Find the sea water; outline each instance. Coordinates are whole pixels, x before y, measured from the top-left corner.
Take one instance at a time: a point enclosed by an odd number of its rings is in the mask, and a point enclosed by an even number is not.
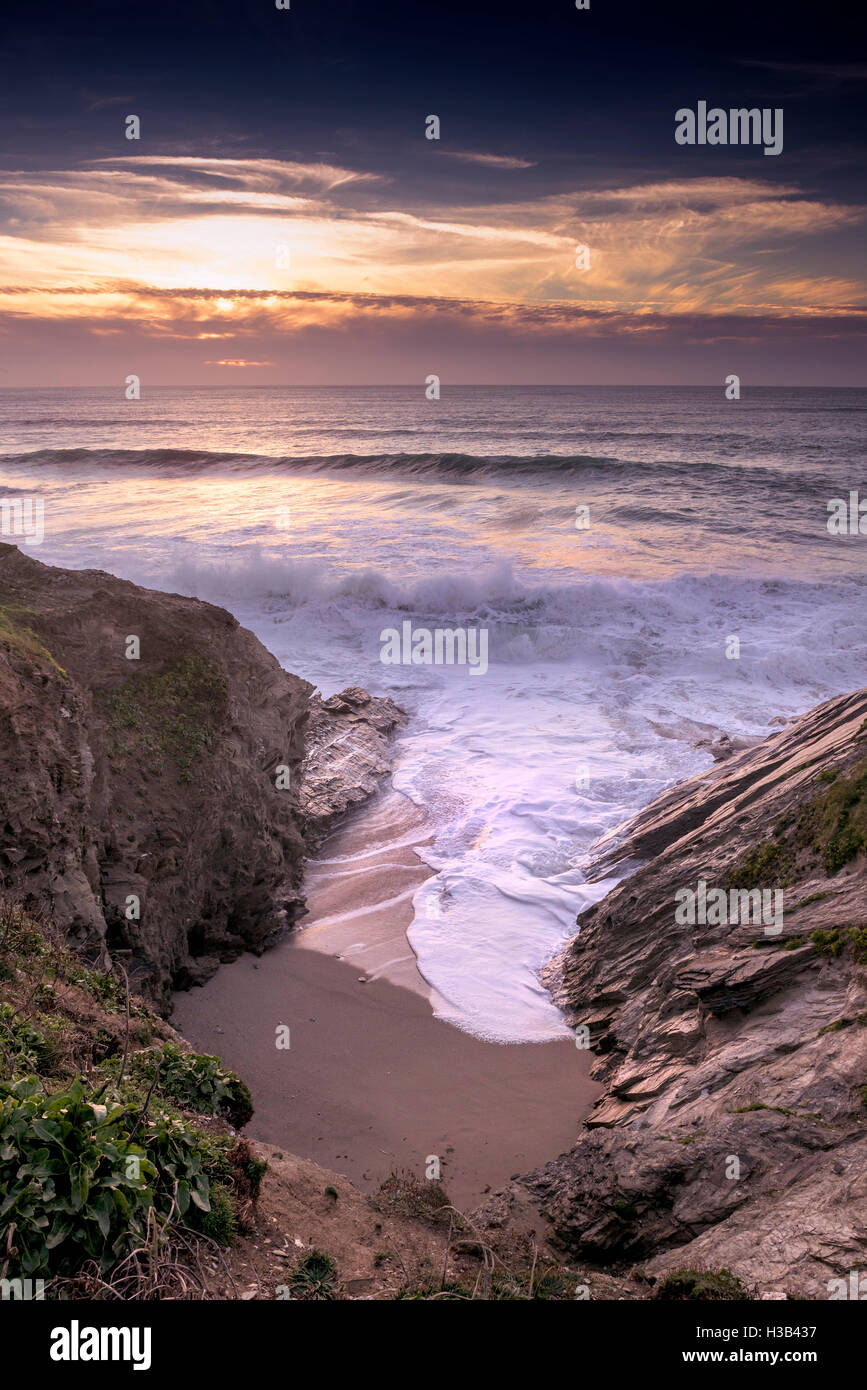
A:
[[[448,388],[432,403],[419,388],[154,388],[128,403],[121,389],[0,391],[0,499],[26,497],[44,503],[44,541],[31,547],[15,535],[3,536],[46,564],[102,569],[147,585],[226,605],[291,670],[330,694],[352,683],[395,698],[412,716],[398,746],[394,784],[427,811],[433,838],[421,853],[435,872],[416,893],[410,941],[442,1015],[469,1032],[501,1042],[539,1041],[566,1034],[566,1024],[539,983],[537,972],[575,930],[575,917],[611,886],[585,880],[593,844],[671,783],[711,765],[710,754],[694,744],[717,733],[763,735],[827,697],[867,682],[867,537],[830,534],[828,503],[865,484],[864,433],[867,393],[849,389],[745,389],[736,403],[721,388]],[[385,664],[381,634],[406,622],[431,630],[476,627],[487,631],[487,666],[481,677],[458,665]]]

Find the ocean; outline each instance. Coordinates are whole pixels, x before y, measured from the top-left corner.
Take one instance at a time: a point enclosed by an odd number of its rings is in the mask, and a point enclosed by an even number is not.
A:
[[[125,401],[123,389],[0,391],[0,499],[26,498],[45,507],[42,543],[4,535],[41,561],[76,568],[100,568],[147,586],[202,597],[229,608],[291,670],[330,694],[351,684],[394,697],[412,716],[398,749],[395,786],[427,810],[433,838],[422,854],[435,872],[416,893],[410,941],[444,1018],[475,1035],[508,1044],[565,1036],[567,1025],[537,980],[540,968],[574,932],[575,916],[612,886],[584,879],[593,844],[669,785],[712,764],[701,737],[766,734],[823,699],[867,682],[867,535],[830,534],[827,504],[856,490],[867,501],[864,437],[867,392],[853,389],[745,389],[737,402],[718,388],[445,387],[438,402],[418,388],[150,388],[140,401]],[[487,666],[384,664],[382,634],[409,621],[414,629],[477,628],[487,633]]]

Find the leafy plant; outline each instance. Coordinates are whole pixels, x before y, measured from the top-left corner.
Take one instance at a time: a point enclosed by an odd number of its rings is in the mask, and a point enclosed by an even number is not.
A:
[[[143,1235],[155,1172],[142,1145],[133,1143],[121,1123],[123,1112],[102,1113],[86,1102],[81,1082],[54,1096],[46,1096],[39,1082],[31,1077],[0,1085],[0,1188],[5,1193],[0,1209],[0,1245],[12,1240],[12,1261],[25,1277],[71,1271],[85,1258],[97,1259],[105,1269],[116,1260],[132,1235]]]
[[[237,1128],[243,1127],[254,1113],[249,1089],[235,1074],[223,1066],[218,1057],[182,1051],[176,1043],[166,1043],[162,1047],[144,1050],[133,1054],[129,1070],[132,1077],[149,1084],[158,1073],[155,1089],[156,1093],[184,1109],[207,1115],[223,1115]],[[119,1062],[112,1069],[118,1070]]]
[[[19,1017],[9,1004],[2,1003],[0,1007],[0,1050],[5,1054],[10,1072],[18,1074],[44,1070],[54,1062],[55,1050],[53,1042],[31,1026],[27,1020]]]
[[[333,1301],[337,1272],[336,1264],[328,1254],[315,1249],[302,1256],[290,1274],[288,1281],[294,1299],[305,1301]]]
[[[228,1189],[220,1185],[215,1185],[210,1192],[210,1211],[202,1215],[199,1225],[203,1233],[224,1247],[230,1246],[236,1237],[238,1225],[236,1205]]]
[[[166,1115],[145,1121],[136,1107],[121,1105],[111,1108],[88,1100],[81,1080],[55,1095],[47,1095],[36,1077],[0,1083],[0,1246],[23,1277],[71,1273],[86,1259],[96,1260],[105,1272],[146,1234],[148,1212],[152,1209],[164,1224],[184,1216],[192,1205],[199,1212],[209,1211],[209,1185],[195,1136],[180,1122]]]

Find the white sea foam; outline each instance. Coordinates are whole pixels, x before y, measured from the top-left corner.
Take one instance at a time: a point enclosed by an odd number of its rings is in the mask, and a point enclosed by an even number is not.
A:
[[[479,575],[453,571],[407,586],[369,569],[339,576],[330,566],[305,567],[286,578],[258,557],[234,573],[197,571],[195,591],[228,602],[290,669],[301,669],[330,691],[335,669],[412,707],[413,719],[400,744],[395,786],[427,809],[435,835],[421,856],[436,872],[416,893],[410,939],[423,975],[438,991],[441,1016],[480,1036],[502,1042],[535,1041],[566,1035],[565,1023],[538,982],[539,969],[574,932],[576,915],[612,886],[583,881],[592,844],[667,785],[710,764],[710,756],[691,746],[705,724],[735,734],[769,733],[771,717],[793,715],[833,692],[863,681],[867,658],[855,617],[867,594],[864,581],[825,582],[684,575],[660,581],[525,582],[504,562]],[[484,621],[490,632],[490,670],[478,684],[453,668],[385,667],[378,661],[378,631],[407,613],[418,620]],[[724,638],[734,627],[742,637],[741,661],[726,660]],[[820,660],[814,644],[817,627],[827,636]]]

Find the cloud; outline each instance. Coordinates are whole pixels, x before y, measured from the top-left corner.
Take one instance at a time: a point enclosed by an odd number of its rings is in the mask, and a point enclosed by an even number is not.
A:
[[[355,171],[323,163],[307,163],[266,158],[207,157],[186,155],[133,155],[108,157],[92,161],[96,164],[120,164],[135,169],[140,166],[152,166],[196,172],[224,179],[233,179],[246,188],[277,187],[284,182],[292,185],[307,184],[329,191],[342,185],[382,181],[383,176],[373,173]]]
[[[151,335],[212,333],[215,297],[234,302],[218,312],[241,331],[262,321],[330,326],[373,305],[390,315],[451,312],[471,323],[499,314],[532,327],[550,305],[549,322],[574,322],[577,315],[621,313],[631,332],[647,332],[649,314],[809,315],[849,313],[867,297],[863,281],[825,268],[833,262],[833,239],[863,224],[864,208],[807,195],[796,183],[753,177],[676,177],[476,204],[443,204],[420,196],[408,207],[379,176],[330,164],[257,158],[135,155],[62,171],[0,173],[0,204],[7,210],[5,234],[0,236],[0,282],[5,282],[9,313],[53,320],[91,314],[111,320],[121,311]],[[578,244],[590,247],[589,267],[575,264]]]
[[[246,292],[243,312],[233,324],[214,310],[215,293],[205,288],[184,287],[140,302],[106,299],[94,308],[78,299],[74,315],[49,320],[4,312],[0,299],[0,368],[4,385],[105,385],[122,398],[125,375],[138,373],[146,391],[154,385],[255,383],[281,385],[414,383],[420,392],[428,374],[435,371],[447,383],[717,383],[721,393],[726,375],[735,370],[748,384],[858,384],[867,330],[867,306],[844,305],[815,316],[774,313],[627,312],[615,306],[591,307],[579,304],[498,302],[436,297],[287,291],[277,296]],[[202,338],[219,329],[224,340],[220,359],[202,359]]]
[[[439,151],[442,156],[494,168],[514,170],[536,167],[536,162],[527,160],[512,156],[502,156],[482,153],[446,150]]]
[[[101,95],[89,92],[83,91],[80,96],[86,104],[87,110],[96,111],[119,105],[129,105],[134,98],[127,96],[121,96]]]
[[[553,300],[536,304],[443,296],[307,290],[219,290],[193,286],[158,288],[130,282],[103,286],[107,314],[117,314],[119,321],[140,321],[144,333],[183,337],[240,339],[265,332],[279,334],[302,325],[342,330],[366,318],[381,325],[389,316],[421,324],[438,319],[497,326],[510,332],[572,333],[578,328],[589,331],[641,333],[679,329],[714,335],[713,323],[742,324],[755,320],[756,326],[791,325],[800,318],[813,322],[810,315],[793,315],[782,301],[718,314],[682,308],[667,312],[654,309]],[[815,314],[839,324],[849,319],[855,327],[867,328],[867,303],[832,299],[831,295]],[[226,329],[226,304],[239,314],[234,327]],[[219,331],[202,331],[202,323],[220,323]],[[53,293],[61,296],[68,292],[59,286]],[[28,293],[22,286],[13,295]],[[0,289],[0,306],[6,293]]]

